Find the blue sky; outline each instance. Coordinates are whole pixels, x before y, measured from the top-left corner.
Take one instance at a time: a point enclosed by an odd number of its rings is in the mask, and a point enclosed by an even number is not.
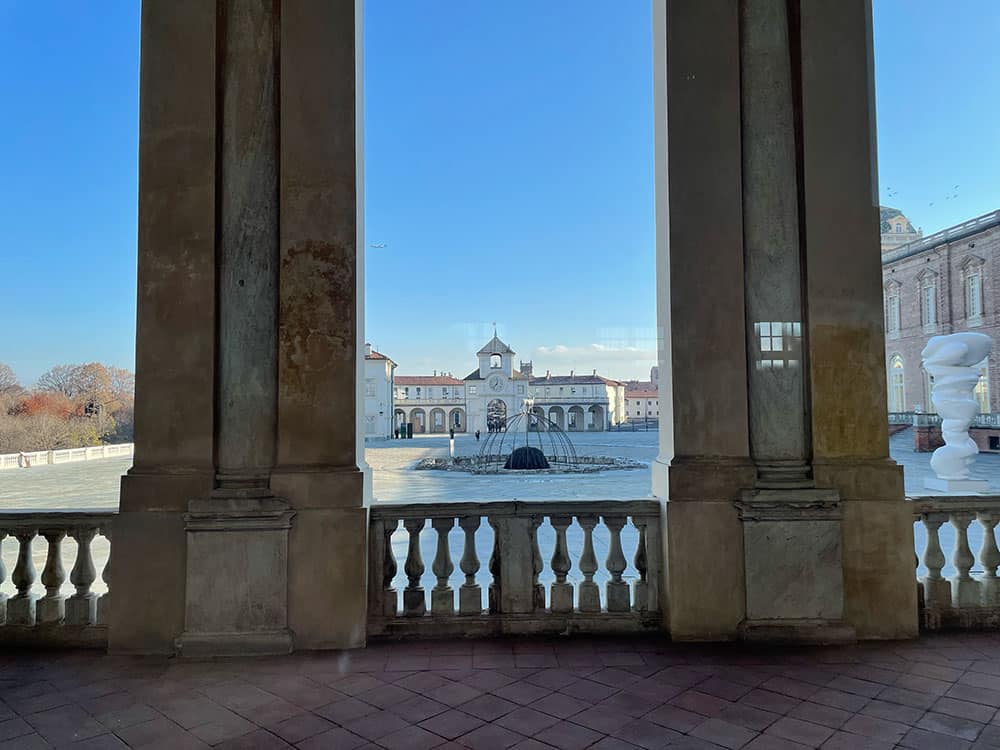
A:
[[[464,0],[368,0],[366,14],[366,227],[368,244],[367,280],[367,337],[411,374],[438,369],[465,375],[496,320],[502,337],[538,370],[597,369],[618,378],[645,374],[655,347],[650,3],[645,0],[509,0],[501,4]],[[134,347],[139,3],[135,0],[102,0],[99,14],[66,0],[0,0],[0,88],[7,109],[0,121],[0,274],[0,316],[9,332],[0,345],[0,361],[11,364],[26,384],[56,363],[97,360],[132,368]],[[994,49],[1000,26],[1000,4],[993,0],[874,0],[881,201],[898,207],[928,233],[1000,207],[1000,58]]]

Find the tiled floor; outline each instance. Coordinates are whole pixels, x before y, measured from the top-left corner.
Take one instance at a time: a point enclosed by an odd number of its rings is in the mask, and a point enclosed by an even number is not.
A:
[[[607,750],[670,748],[707,749],[717,748],[862,750],[899,747],[932,750],[1000,747],[1000,637],[1000,633],[925,637],[918,641],[823,649],[677,645],[662,639],[591,639],[416,642],[374,645],[363,651],[297,654],[289,657],[200,663],[150,658],[107,657],[93,652],[0,653],[0,748],[72,747],[90,750],[136,747],[176,750],[201,747],[424,750],[429,748]]]

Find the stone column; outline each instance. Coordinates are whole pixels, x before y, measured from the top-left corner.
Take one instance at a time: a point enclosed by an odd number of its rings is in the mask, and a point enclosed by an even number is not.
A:
[[[294,0],[266,4],[251,0],[154,2],[142,6],[139,283],[137,366],[137,462],[123,482],[115,583],[124,606],[114,608],[109,637],[113,651],[181,651],[187,654],[257,653],[364,644],[366,520],[355,427],[361,358],[356,345],[359,336],[357,212],[356,10],[354,1]]]
[[[734,639],[746,614],[742,530],[734,501],[754,480],[754,468],[749,459],[741,177],[739,30],[738,6],[730,0],[654,0],[654,65],[656,128],[658,325],[660,330],[660,454],[653,468],[653,493],[665,499],[664,572],[661,607],[673,639]]]
[[[654,495],[667,498],[663,608],[674,639],[765,638],[824,640],[912,635],[915,628],[911,519],[903,502],[900,469],[888,458],[877,220],[873,173],[870,8],[866,0],[851,0],[832,9],[782,0],[654,0],[657,160],[658,317],[662,332],[661,453],[654,467]]]
[[[841,500],[845,618],[856,630],[859,638],[896,638],[916,636],[917,621],[914,579],[912,510],[904,500],[902,468],[889,458],[886,419],[886,386],[875,141],[871,0],[844,0],[835,4],[801,2],[802,148],[802,186],[809,344],[809,384],[814,478],[817,486],[837,489]]]
[[[173,652],[175,639],[184,628],[186,551],[184,516],[190,499],[207,495],[214,486],[215,283],[216,99],[216,3],[195,0],[143,3],[141,18],[142,47],[140,73],[138,240],[135,436],[134,464],[122,481],[119,517],[115,520],[115,593],[121,604],[112,609],[108,644],[111,651]]]
[[[297,648],[357,647],[365,643],[366,599],[367,510],[364,506],[363,438],[357,402],[363,403],[363,350],[360,325],[363,257],[359,240],[360,108],[360,0],[283,0],[281,25],[280,278],[277,465],[272,476],[272,489],[290,502],[297,514],[290,538],[289,579],[289,620]]]

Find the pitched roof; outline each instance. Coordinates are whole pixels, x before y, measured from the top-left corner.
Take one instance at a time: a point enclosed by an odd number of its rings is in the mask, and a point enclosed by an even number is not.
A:
[[[619,381],[612,380],[598,375],[593,374],[579,375],[574,374],[572,375],[553,375],[538,377],[533,377],[529,380],[531,385],[571,385],[594,384],[602,384],[615,386],[622,385]]]
[[[626,400],[631,399],[659,399],[659,394],[657,390],[632,390],[630,391],[626,391],[625,396]]]
[[[410,386],[427,386],[431,385],[456,386],[462,386],[463,382],[451,376],[443,375],[419,376],[395,375],[394,380],[395,385]]]
[[[482,349],[477,352],[477,356],[496,354],[507,354],[512,355],[517,354],[509,346],[500,340],[496,334],[492,338]]]
[[[373,349],[372,349],[369,354],[364,355],[366,360],[383,360],[388,361],[395,365],[397,364],[387,356]]]

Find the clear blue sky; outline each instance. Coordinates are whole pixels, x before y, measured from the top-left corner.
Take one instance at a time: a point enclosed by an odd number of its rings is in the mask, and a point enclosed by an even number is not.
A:
[[[413,374],[438,369],[467,374],[495,319],[507,343],[543,370],[592,369],[621,378],[645,374],[655,345],[650,11],[647,0],[510,0],[503,2],[368,0],[366,14],[366,223],[368,248],[367,337]],[[134,351],[138,38],[138,0],[102,0],[99,13],[67,0],[0,0],[0,87],[6,111],[0,122],[0,290],[0,319],[5,322],[0,362],[9,362],[28,385],[52,364],[96,360],[132,368]],[[1000,207],[1000,57],[996,52],[1000,15],[997,0],[875,0],[876,63],[882,202],[899,207],[928,233]]]

